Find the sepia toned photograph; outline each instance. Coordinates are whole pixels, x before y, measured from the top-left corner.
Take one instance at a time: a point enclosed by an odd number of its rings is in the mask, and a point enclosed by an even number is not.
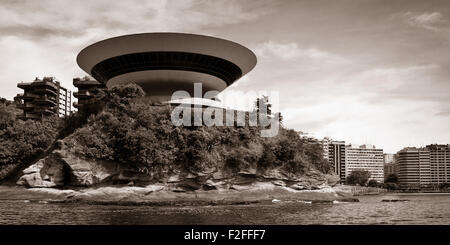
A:
[[[271,225],[358,225],[450,225],[450,1],[394,0],[164,0],[138,1],[0,0],[0,226],[35,225],[138,225],[183,226],[175,236],[185,240],[262,240],[271,235]],[[235,228],[220,232],[208,231],[207,227],[215,225],[268,226],[264,228]]]

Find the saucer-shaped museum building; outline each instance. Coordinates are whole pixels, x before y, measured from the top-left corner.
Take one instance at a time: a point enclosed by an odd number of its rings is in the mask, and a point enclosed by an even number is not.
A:
[[[80,67],[98,81],[109,87],[119,84],[132,82],[140,85],[151,99],[157,101],[169,101],[174,91],[183,90],[189,92],[193,98],[194,83],[202,83],[202,93],[213,90],[221,91],[254,68],[257,61],[256,57],[252,51],[245,47],[232,41],[201,35],[178,33],[142,33],[111,38],[97,42],[83,49],[77,56],[77,62]]]

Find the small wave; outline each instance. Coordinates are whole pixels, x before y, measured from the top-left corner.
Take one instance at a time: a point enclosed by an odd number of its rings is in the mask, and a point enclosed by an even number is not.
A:
[[[281,202],[281,200],[275,199],[273,199],[272,202],[273,203]]]
[[[349,202],[339,201],[335,200],[334,199],[333,204],[342,204],[347,203]]]
[[[408,202],[411,200],[401,199],[383,199],[382,202]]]
[[[312,201],[304,201],[300,200],[296,202],[308,204],[312,204]]]

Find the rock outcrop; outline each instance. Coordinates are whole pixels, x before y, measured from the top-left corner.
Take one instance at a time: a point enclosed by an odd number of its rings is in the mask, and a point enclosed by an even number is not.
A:
[[[335,186],[339,184],[340,182],[340,177],[337,175],[331,175],[329,174],[325,176],[326,178],[327,184],[330,186]]]
[[[69,186],[90,186],[98,184],[113,176],[120,176],[121,172],[118,164],[111,162],[86,160],[76,156],[63,142],[59,142],[59,148],[55,150],[46,157],[40,160],[23,171],[23,176],[18,180],[17,184],[29,187],[60,187],[68,185]]]
[[[232,188],[225,190],[200,190],[188,192],[178,192],[173,190],[162,184],[151,184],[143,187],[129,186],[115,187],[109,186],[93,188],[91,187],[78,190],[60,190],[52,188],[33,188],[28,190],[34,194],[32,195],[44,194],[48,195],[48,202],[69,203],[111,204],[118,205],[148,205],[152,206],[171,205],[212,205],[235,204],[264,203],[271,203],[275,200],[279,201],[311,203],[326,203],[330,204],[335,201],[346,202],[358,202],[358,199],[352,197],[351,193],[342,192],[336,192],[334,188],[328,186],[318,190],[304,190],[300,191],[285,187],[277,186],[269,182],[255,182],[250,185],[240,186],[237,185]]]
[[[23,171],[23,175],[16,183],[28,187],[40,187],[30,189],[30,191],[47,194],[62,202],[111,203],[137,205],[163,205],[184,204],[188,205],[201,204],[232,204],[262,202],[271,202],[271,200],[320,202],[347,201],[357,201],[348,190],[331,188],[339,182],[339,178],[334,175],[325,175],[313,169],[302,176],[295,176],[279,169],[272,169],[261,174],[255,169],[248,169],[235,173],[226,172],[215,169],[207,172],[192,173],[179,170],[160,179],[152,179],[150,175],[123,168],[118,163],[112,162],[84,159],[79,157],[61,141],[58,148],[47,156]],[[75,190],[58,190],[53,187],[63,187],[77,186],[86,188]]]
[[[24,175],[18,180],[17,184],[22,185],[29,187],[54,187],[63,186],[67,177],[68,167],[57,159],[52,156],[49,156],[45,158],[38,161],[38,162],[23,170]]]
[[[92,189],[86,192],[73,192],[69,197],[87,198],[92,199],[98,198],[107,200],[111,199],[115,200],[119,197],[132,197],[147,198],[148,193],[158,193],[163,190],[165,196],[173,197],[171,193],[176,196],[186,193],[186,197],[190,197],[190,193],[195,193],[196,197],[203,195],[207,198],[207,193],[213,193],[214,200],[219,200],[222,193],[230,200],[237,200],[269,199],[273,198],[286,200],[292,197],[311,199],[323,198],[330,200],[342,198],[342,192],[336,193],[331,187],[339,183],[339,178],[334,175],[326,175],[313,169],[300,176],[292,174],[277,168],[259,173],[255,168],[243,169],[236,173],[226,172],[216,169],[195,173],[184,171],[180,169],[164,177],[159,176],[159,179],[154,179],[150,175],[137,172],[132,169],[128,169],[115,162],[86,159],[80,157],[61,140],[56,150],[23,171],[23,175],[17,183],[29,187],[63,187],[74,186],[92,188],[97,188],[101,186],[118,184],[119,189],[102,187],[101,189]],[[315,193],[310,193],[313,189]]]

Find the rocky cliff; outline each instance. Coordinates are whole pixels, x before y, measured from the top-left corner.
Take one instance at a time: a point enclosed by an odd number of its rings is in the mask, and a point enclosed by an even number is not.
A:
[[[17,184],[29,187],[88,187],[110,185],[121,185],[144,186],[156,183],[162,184],[166,189],[176,192],[181,192],[197,190],[226,190],[230,189],[239,190],[243,189],[252,184],[260,182],[265,182],[270,183],[276,186],[288,187],[294,190],[313,190],[335,185],[339,180],[337,176],[329,174],[324,174],[316,170],[312,170],[301,176],[294,176],[285,174],[284,171],[275,168],[260,174],[256,169],[248,169],[240,171],[235,174],[229,173],[217,168],[212,169],[208,172],[192,172],[181,169],[176,170],[172,173],[162,178],[139,172],[132,168],[127,168],[117,162],[84,158],[79,156],[63,141],[59,141],[57,149],[41,160],[25,169]]]
[[[80,125],[76,128],[68,130],[68,136],[56,142],[54,149],[46,156],[24,170],[16,184],[34,188],[78,188],[78,192],[69,197],[103,197],[96,190],[111,191],[106,186],[113,186],[119,194],[123,188],[132,188],[130,195],[144,199],[164,199],[161,195],[171,198],[181,194],[185,198],[213,193],[216,201],[226,197],[244,200],[248,197],[268,198],[268,193],[272,193],[270,197],[287,198],[291,196],[310,199],[311,191],[325,195],[319,198],[334,199],[348,197],[330,189],[340,180],[331,173],[329,163],[323,159],[320,145],[307,143],[294,131],[281,127],[278,136],[266,138],[260,136],[260,128],[247,126],[214,127],[176,127],[171,122],[171,106],[156,106],[140,99],[143,93],[140,88],[134,85],[125,85],[125,88],[115,88],[102,100],[102,104],[82,123],[68,121],[68,125]],[[148,196],[141,193],[159,193]]]
[[[355,201],[350,192],[332,188],[340,179],[335,175],[324,174],[316,170],[310,171],[304,175],[295,177],[287,175],[278,169],[273,169],[264,173],[259,173],[255,169],[251,169],[232,174],[216,169],[206,172],[200,172],[196,173],[179,170],[162,178],[154,178],[150,175],[141,173],[129,168],[125,168],[120,164],[110,161],[87,159],[76,155],[73,150],[66,145],[64,141],[58,141],[58,147],[50,154],[24,170],[17,184],[32,188],[31,190],[36,193],[47,194],[50,201],[63,202],[85,202],[99,204],[165,205],[182,204],[235,204],[279,200],[292,200],[312,202]]]

